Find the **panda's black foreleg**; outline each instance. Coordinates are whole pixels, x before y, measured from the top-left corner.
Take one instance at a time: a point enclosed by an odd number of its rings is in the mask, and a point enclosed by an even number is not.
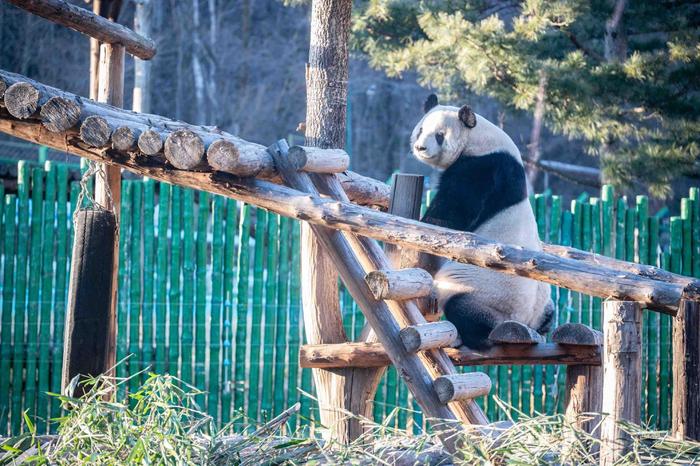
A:
[[[491,345],[488,336],[498,323],[492,314],[476,305],[470,297],[466,294],[456,294],[448,299],[443,308],[446,319],[453,323],[457,329],[463,345],[473,349],[488,349]]]
[[[543,317],[539,326],[537,329],[537,332],[545,337],[550,330],[554,320],[554,310],[555,310],[553,302],[550,299],[545,308]]]

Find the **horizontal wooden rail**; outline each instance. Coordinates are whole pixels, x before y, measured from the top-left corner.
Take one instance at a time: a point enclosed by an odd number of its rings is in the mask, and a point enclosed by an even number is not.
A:
[[[542,343],[535,345],[498,345],[483,351],[472,350],[465,347],[455,348],[445,348],[444,351],[456,366],[503,365],[557,364],[570,365],[601,365],[602,347],[580,346],[574,347],[549,343]],[[314,345],[302,345],[299,355],[299,365],[304,368],[323,368],[328,369],[354,367],[382,367],[390,365],[390,360],[380,343],[342,343],[340,344]]]
[[[700,284],[696,280],[686,285],[661,281],[587,262],[498,243],[468,232],[461,232],[395,216],[347,202],[337,201],[307,194],[262,180],[237,178],[221,172],[213,172],[206,166],[197,171],[176,169],[161,156],[141,157],[134,153],[117,151],[108,146],[94,148],[82,141],[75,129],[57,133],[47,132],[38,119],[20,120],[0,110],[0,131],[34,142],[102,162],[121,166],[129,170],[155,179],[222,195],[263,207],[281,215],[395,244],[444,257],[460,262],[542,281],[598,297],[637,301],[649,308],[674,315],[677,311],[681,298],[696,301],[700,300]],[[372,183],[349,181],[344,187],[353,201],[375,197],[377,193]],[[143,117],[143,123],[148,123],[147,117],[131,112],[122,112],[131,115],[131,121]],[[220,134],[225,139],[225,133],[201,129],[208,135]],[[113,111],[113,107],[92,103],[93,107],[100,106]],[[181,127],[186,123],[172,122]],[[0,71],[0,79],[7,74]]]
[[[143,60],[150,60],[156,53],[156,46],[153,40],[143,36],[115,22],[110,21],[90,11],[61,0],[6,0],[10,3],[31,13],[99,40],[100,42],[123,45],[128,53]]]

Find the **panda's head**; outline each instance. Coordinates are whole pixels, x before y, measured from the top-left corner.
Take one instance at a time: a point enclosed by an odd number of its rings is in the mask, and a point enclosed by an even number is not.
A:
[[[476,113],[468,106],[456,107],[439,105],[436,94],[431,94],[425,102],[424,107],[425,114],[415,127],[411,135],[411,146],[413,154],[418,160],[440,169],[446,169],[455,162],[460,155],[475,156],[484,155],[498,151],[505,151],[509,153],[522,163],[519,151],[514,143],[506,133],[498,127]]]

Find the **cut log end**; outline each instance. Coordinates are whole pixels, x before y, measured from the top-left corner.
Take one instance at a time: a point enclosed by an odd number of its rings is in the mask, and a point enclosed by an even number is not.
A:
[[[137,130],[131,128],[127,126],[120,126],[112,133],[111,140],[113,149],[121,151],[133,151],[137,146],[138,137]]]
[[[21,119],[26,119],[35,113],[38,107],[39,95],[39,91],[31,84],[24,82],[17,82],[5,90],[4,97],[5,106],[10,114],[16,118]]]
[[[603,334],[599,331],[593,329],[583,324],[577,323],[568,323],[556,328],[552,334],[552,341],[559,344],[569,345],[590,346],[600,346],[603,342]]]
[[[80,105],[74,100],[56,96],[49,99],[41,108],[40,115],[43,124],[50,132],[62,132],[71,128],[77,124],[80,118],[81,112]]]
[[[456,327],[449,321],[434,322],[416,325],[403,328],[400,332],[400,337],[406,350],[411,353],[432,349],[444,348],[452,346],[459,337]]]
[[[343,149],[323,149],[312,147],[294,146],[289,149],[288,156],[292,165],[296,170],[301,171],[317,173],[341,173],[348,169],[350,160],[348,155]]]
[[[232,142],[220,139],[211,143],[207,149],[206,155],[208,164],[214,169],[228,173],[234,173],[237,167],[239,152],[236,146]]]
[[[486,395],[490,392],[491,386],[491,381],[485,373],[479,372],[473,372],[469,373],[445,375],[439,377],[434,381],[433,385],[437,395],[441,403],[446,404],[454,401],[467,400]]]
[[[145,155],[155,155],[159,153],[163,148],[163,141],[161,136],[159,132],[153,129],[149,128],[141,133],[138,139],[138,147],[141,152]]]
[[[489,340],[498,344],[535,344],[542,343],[546,340],[542,336],[533,329],[517,321],[504,321],[493,329],[489,336]]]
[[[111,137],[111,129],[106,119],[102,117],[93,115],[86,118],[81,125],[80,130],[80,137],[82,141],[92,147],[103,147],[108,145]]]
[[[165,157],[170,164],[179,169],[188,170],[192,169],[200,165],[203,159],[205,148],[204,144],[201,138],[192,131],[181,129],[172,133],[167,137],[164,148]]]

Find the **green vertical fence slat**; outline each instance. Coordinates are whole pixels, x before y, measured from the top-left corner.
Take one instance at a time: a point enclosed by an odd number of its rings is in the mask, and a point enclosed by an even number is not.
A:
[[[232,328],[234,293],[235,263],[236,265],[235,247],[237,203],[231,199],[226,199],[226,219],[224,253],[224,290],[225,294],[224,311],[224,333],[222,395],[222,414],[221,423],[224,425],[230,421],[232,386],[231,362],[232,354],[231,340],[232,334]]]
[[[660,374],[659,360],[660,356],[659,341],[659,314],[656,312],[649,312],[649,329],[646,342],[648,359],[647,360],[647,370],[649,375],[646,388],[647,394],[647,417],[654,425],[658,420],[658,374]],[[652,216],[649,220],[649,263],[658,267],[658,251],[659,219]]]
[[[16,280],[15,255],[17,195],[4,195],[4,240],[3,252],[6,258],[3,262],[3,272],[2,315],[0,338],[0,374],[4,374],[0,379],[0,434],[10,434],[13,430],[7,425],[12,413],[12,418],[17,417],[17,413],[11,410],[10,374],[13,346],[12,347],[13,297]]]
[[[25,346],[25,320],[27,284],[27,265],[29,234],[29,166],[23,161],[19,161],[18,166],[18,225],[15,282],[14,333],[12,376],[12,432],[19,432],[22,421],[22,397],[24,389],[24,363],[26,359]]]
[[[223,259],[221,253],[223,246],[224,198],[220,196],[215,196],[213,203],[212,230],[212,273],[211,314],[209,339],[210,355],[210,363],[208,387],[208,412],[214,419],[218,419],[221,362],[220,362],[222,339],[222,309],[224,300],[223,293]]]
[[[689,189],[689,198],[693,200],[694,204],[693,221],[693,226],[692,243],[690,247],[692,250],[692,259],[693,263],[692,268],[694,277],[700,277],[700,188],[694,187]]]
[[[24,404],[22,408],[30,413],[36,413],[36,394],[38,347],[38,331],[40,308],[40,300],[41,262],[42,207],[44,170],[40,167],[33,167],[32,172],[30,234],[30,253],[28,266],[29,276],[28,280],[27,333],[26,337],[27,341],[25,383]]]
[[[57,169],[57,200],[56,237],[55,300],[53,310],[54,314],[51,389],[52,393],[60,393],[61,387],[64,321],[68,286],[69,251],[71,247],[70,240],[70,231],[72,224],[68,216],[68,167],[60,164]],[[60,402],[53,397],[50,397],[51,409],[51,417],[55,418],[60,415]]]
[[[642,316],[643,321],[642,324],[642,385],[641,389],[642,393],[641,420],[648,419],[649,408],[648,403],[650,398],[647,392],[647,388],[649,385],[649,377],[655,377],[657,373],[648,371],[648,366],[647,361],[649,361],[650,347],[648,343],[653,312],[644,312]],[[649,222],[648,207],[648,199],[644,196],[637,196],[636,199],[637,251],[636,258],[639,263],[644,264],[649,264],[649,247],[648,226]]]
[[[194,330],[199,322],[195,315],[195,268],[196,260],[195,253],[197,237],[195,237],[194,216],[195,205],[194,198],[195,192],[191,189],[184,189],[182,200],[182,219],[183,223],[182,254],[182,315],[181,338],[181,379],[189,384],[193,384],[201,388],[193,378],[193,352],[200,341],[195,342]]]
[[[261,402],[261,410],[263,415],[272,416],[274,401],[274,379],[276,339],[277,286],[279,240],[278,215],[267,213],[266,217],[267,237],[267,247],[265,294],[263,324],[264,328],[263,349],[263,365],[265,369],[263,376]]]
[[[682,235],[682,243],[681,247],[682,251],[682,264],[681,266],[682,274],[688,276],[692,276],[693,272],[692,241],[693,229],[698,227],[693,224],[693,217],[695,209],[694,205],[695,201],[684,197],[681,201]]]
[[[132,217],[132,203],[133,181],[125,180],[122,184],[122,190],[119,232],[119,263],[118,280],[119,286],[117,294],[118,299],[117,318],[117,361],[123,360],[128,354],[129,293],[129,277],[130,263],[129,259],[131,237],[130,233]],[[127,363],[120,363],[116,369],[116,373],[119,378],[126,378],[129,374]],[[118,394],[123,397],[125,390],[125,385],[121,384],[119,388]]]
[[[142,195],[144,185],[140,182],[132,182],[132,216],[130,237],[130,263],[129,280],[130,284],[129,295],[129,336],[128,351],[130,356],[129,363],[130,380],[129,387],[129,393],[136,393],[141,383],[141,377],[136,377],[137,373],[142,370],[143,366],[140,338],[141,330],[140,326],[143,302],[141,292],[142,257],[141,246],[142,235],[141,226],[143,214]]]
[[[154,252],[156,236],[154,222],[155,200],[155,181],[146,177],[143,181],[144,202],[143,213],[143,281],[143,311],[142,318],[143,334],[142,357],[143,367],[151,371],[153,370],[154,339],[154,294],[155,256]]]
[[[169,331],[168,357],[169,371],[172,375],[179,376],[180,353],[181,289],[180,283],[181,265],[181,246],[182,192],[183,188],[176,186],[172,186],[171,209],[171,216],[170,261],[168,293],[168,309]]]
[[[49,399],[46,394],[50,389],[50,363],[52,347],[51,328],[54,284],[53,283],[54,275],[53,265],[55,254],[55,229],[54,220],[55,216],[56,174],[56,167],[50,162],[45,163],[45,196],[43,210],[43,228],[42,251],[40,305],[41,310],[38,339],[39,345],[37,422],[38,432],[44,433],[48,432],[48,419],[50,415]]]
[[[671,355],[672,349],[670,340],[671,336],[670,319],[664,318],[669,316],[662,316],[661,330],[662,336],[661,361],[660,394],[660,427],[665,429],[670,427],[670,404],[672,385],[672,381],[670,377],[671,365]],[[683,219],[680,217],[672,217],[670,220],[670,261],[669,268],[671,272],[678,273],[682,273],[683,237]]]
[[[280,245],[279,252],[280,259],[278,271],[277,305],[275,310],[276,318],[276,322],[275,326],[276,334],[275,368],[274,381],[274,413],[277,414],[286,409],[286,348],[287,309],[289,301],[288,292],[290,265],[289,261],[290,255],[289,245],[290,219],[282,216],[279,220],[280,229],[279,230]]]
[[[250,419],[257,420],[259,413],[259,401],[261,386],[259,379],[261,370],[260,347],[265,345],[262,336],[263,298],[264,277],[265,241],[267,218],[267,212],[259,207],[255,211],[256,215],[254,241],[255,240],[253,268],[253,280],[250,346],[250,366],[249,375],[250,387],[247,414]],[[263,365],[262,372],[264,373],[266,369]]]
[[[155,371],[160,374],[164,374],[167,370],[166,335],[167,337],[167,292],[168,258],[169,237],[168,232],[169,215],[170,193],[170,185],[165,183],[159,183],[159,189],[158,212],[158,223],[157,230],[158,234],[157,253],[156,288],[156,344]]]
[[[208,225],[210,210],[208,193],[199,191],[198,196],[196,258],[196,288],[195,292],[196,306],[194,319],[195,337],[195,360],[194,383],[197,388],[204,391],[206,380],[206,364],[207,344],[206,340],[207,304],[207,291]],[[196,398],[202,410],[206,409],[205,403],[206,393]]]
[[[592,251],[597,254],[603,254],[605,245],[603,239],[603,227],[601,215],[603,208],[603,204],[601,200],[597,198],[591,198],[591,229],[594,240],[593,242]],[[602,302],[601,298],[593,297],[591,300],[591,326],[596,329],[601,329]]]
[[[625,235],[626,203],[626,197],[622,197],[618,199],[616,207],[616,218],[615,241],[615,258],[625,260]]]
[[[237,412],[242,412],[245,408],[245,382],[246,378],[245,369],[248,313],[249,281],[250,227],[251,208],[246,204],[242,204],[241,213],[239,220],[239,238],[240,246],[238,251],[237,270],[237,280],[238,284],[236,302],[235,339],[235,361],[234,384],[234,407]]]
[[[291,230],[291,249],[292,253],[291,274],[289,315],[289,332],[288,336],[289,352],[289,397],[288,404],[291,405],[299,401],[299,392],[298,388],[302,385],[299,376],[299,369],[298,358],[301,334],[302,329],[300,325],[301,304],[300,251],[300,227],[298,221],[292,221],[290,226]]]

